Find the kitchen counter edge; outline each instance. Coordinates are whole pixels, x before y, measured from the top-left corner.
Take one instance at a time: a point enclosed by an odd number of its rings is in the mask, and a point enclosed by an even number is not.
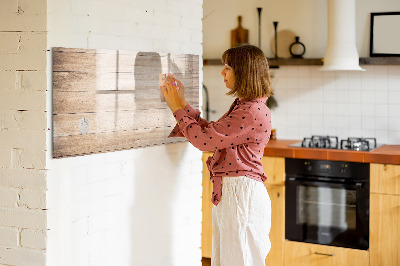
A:
[[[289,145],[302,141],[300,140],[270,140],[264,151],[264,156],[266,156],[306,159],[325,160],[342,161],[355,162],[372,163],[393,164],[400,165],[400,145],[383,145],[369,152],[365,151],[341,150],[329,149],[290,147]]]

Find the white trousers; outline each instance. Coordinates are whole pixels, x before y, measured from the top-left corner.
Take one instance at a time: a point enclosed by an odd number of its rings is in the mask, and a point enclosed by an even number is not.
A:
[[[269,235],[271,224],[271,202],[267,191],[263,183],[244,176],[238,177],[222,177],[222,195],[221,200],[217,206],[213,205],[212,216],[213,231],[212,244],[212,257],[211,262],[212,266],[261,266],[265,265],[265,259],[271,247]]]

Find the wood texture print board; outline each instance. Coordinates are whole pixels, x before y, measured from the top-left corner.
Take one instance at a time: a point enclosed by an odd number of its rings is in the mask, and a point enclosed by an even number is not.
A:
[[[167,138],[176,123],[167,105],[162,99],[159,87],[159,73],[173,73],[185,85],[185,97],[192,106],[198,108],[199,104],[199,56],[190,54],[176,54],[149,52],[139,52],[115,50],[64,48],[57,47],[52,49],[53,62],[53,158],[68,157],[146,147],[187,141],[185,138]]]

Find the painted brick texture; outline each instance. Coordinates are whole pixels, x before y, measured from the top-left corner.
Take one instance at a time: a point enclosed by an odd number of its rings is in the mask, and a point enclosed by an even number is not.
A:
[[[46,9],[47,1],[4,0],[0,2],[0,115],[0,265],[45,265],[46,249],[47,216],[46,207],[46,133],[47,127],[46,118],[46,44],[47,40],[46,25]]]
[[[47,244],[47,265],[67,266],[72,265],[94,266],[111,265],[163,265],[168,266],[201,265],[201,180],[202,172],[201,153],[188,143],[175,144],[64,159],[51,159],[49,153],[46,166],[48,170],[47,181],[48,235]],[[86,0],[71,0],[61,1],[49,0],[48,5],[48,50],[57,47],[123,50],[202,55],[202,0],[115,0],[90,1]],[[48,134],[47,140],[49,145],[52,134]],[[51,103],[51,95],[48,95],[47,102]],[[51,64],[50,52],[47,61]],[[66,245],[57,245],[60,241]],[[52,112],[48,108],[48,116]]]

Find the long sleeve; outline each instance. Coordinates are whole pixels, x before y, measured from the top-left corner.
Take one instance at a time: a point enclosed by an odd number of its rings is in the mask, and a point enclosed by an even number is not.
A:
[[[204,127],[208,126],[209,122],[206,120],[200,117],[200,111],[187,104],[184,110],[188,116],[192,118],[199,123],[200,126]],[[180,130],[179,126],[177,123],[176,125],[170,134],[169,137],[185,137]]]
[[[254,116],[251,112],[249,108],[237,108],[232,110],[229,114],[221,118],[218,122],[208,123],[208,125],[202,124],[187,114],[184,110],[180,109],[175,112],[174,115],[179,124],[180,131],[192,144],[194,146],[202,151],[209,151],[217,149],[222,149],[237,146],[249,142],[254,142],[255,140],[251,133],[255,128],[257,122]]]

